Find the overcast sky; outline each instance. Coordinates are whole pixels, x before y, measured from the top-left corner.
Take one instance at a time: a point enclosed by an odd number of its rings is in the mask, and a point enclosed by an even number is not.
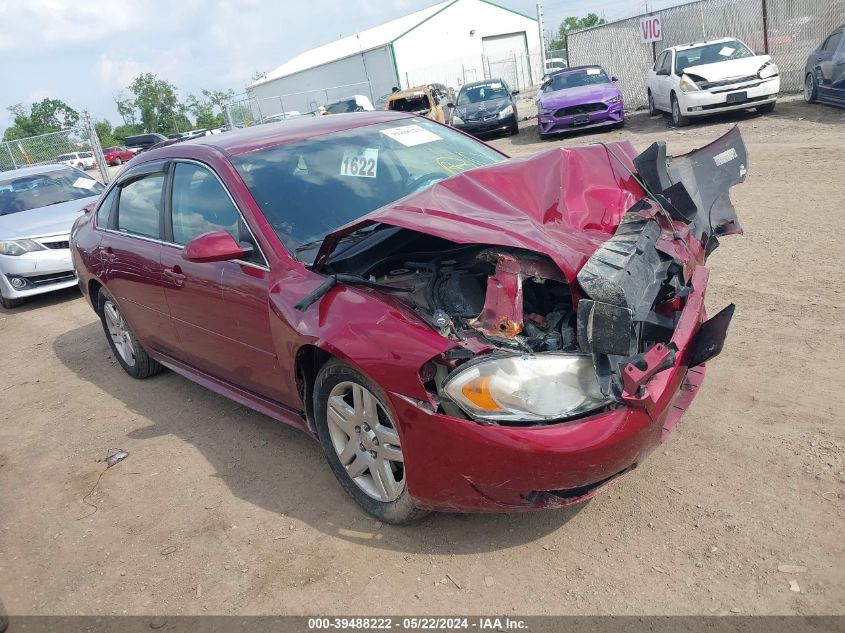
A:
[[[202,88],[243,90],[255,71],[268,72],[296,54],[341,36],[345,36],[433,4],[437,0],[311,0],[304,2],[261,0],[27,0],[0,0],[0,67],[4,72],[0,87],[0,108],[21,102],[27,104],[47,97],[60,98],[78,110],[88,109],[96,118],[107,118],[115,124],[121,123],[112,98],[140,73],[150,71],[176,85],[182,98]],[[543,3],[548,28],[556,27],[565,16],[597,12],[612,20],[641,12],[643,0],[552,0]],[[499,0],[500,4],[534,16],[536,2],[525,0]],[[680,0],[649,0],[650,8],[678,4]],[[0,132],[11,122],[6,110],[0,110]]]

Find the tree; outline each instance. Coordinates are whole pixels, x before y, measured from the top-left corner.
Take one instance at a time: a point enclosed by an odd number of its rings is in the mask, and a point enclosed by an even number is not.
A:
[[[233,100],[235,94],[233,90],[221,91],[210,91],[202,88],[200,98],[192,94],[188,96],[187,103],[188,109],[194,116],[196,120],[196,124],[198,128],[212,129],[223,126],[225,122],[223,111],[224,106]],[[219,113],[214,112],[216,107],[219,111]]]
[[[140,121],[147,132],[173,132],[185,127],[184,122],[185,117],[180,112],[177,90],[170,82],[158,78],[152,73],[143,73],[134,79],[128,87],[129,91],[134,95],[134,107],[140,112]]]
[[[607,23],[605,19],[600,17],[594,13],[590,13],[584,17],[576,17],[572,16],[565,18],[559,27],[558,33],[558,37],[551,40],[549,46],[549,50],[562,50],[567,48],[566,40],[567,36],[570,32],[587,28]]]
[[[19,103],[6,108],[13,116],[13,124],[4,132],[4,140],[11,140],[53,132],[75,127],[79,120],[78,112],[62,101],[57,99],[46,98],[41,101],[31,105],[28,113],[25,106]]]
[[[110,122],[106,119],[95,122],[94,127],[98,138],[102,147],[105,148],[121,144],[115,136],[114,131]]]
[[[113,95],[118,112],[121,116],[126,126],[137,125],[137,120],[136,115],[137,109],[134,100],[130,97],[126,97],[122,91]]]

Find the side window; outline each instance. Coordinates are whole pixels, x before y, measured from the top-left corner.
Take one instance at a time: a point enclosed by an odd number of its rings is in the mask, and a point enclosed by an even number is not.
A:
[[[656,73],[661,67],[666,53],[665,54],[665,51],[659,55],[653,65],[653,69]]]
[[[671,67],[671,59],[672,55],[670,51],[664,51],[662,61],[659,69],[665,73],[669,75]]]
[[[172,191],[171,211],[173,238],[177,244],[183,245],[198,235],[220,229],[227,230],[237,241],[239,237],[239,214],[224,188],[213,174],[206,168],[190,163],[176,163]]]
[[[827,52],[835,52],[841,40],[843,35],[843,31],[839,31],[832,34],[823,45],[823,50]]]
[[[118,190],[118,187],[114,187],[101,203],[96,212],[96,226],[99,228],[106,228],[108,227],[110,215],[116,194]]]
[[[124,185],[121,189],[118,206],[117,229],[123,232],[156,238],[160,238],[159,222],[165,175],[161,173],[154,173]]]

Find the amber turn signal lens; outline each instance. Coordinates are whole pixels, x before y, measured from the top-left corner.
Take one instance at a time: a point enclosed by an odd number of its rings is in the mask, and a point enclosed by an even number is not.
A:
[[[501,409],[500,405],[495,401],[490,392],[489,388],[492,378],[489,376],[481,376],[473,380],[462,386],[462,394],[479,409],[487,411],[497,411]]]

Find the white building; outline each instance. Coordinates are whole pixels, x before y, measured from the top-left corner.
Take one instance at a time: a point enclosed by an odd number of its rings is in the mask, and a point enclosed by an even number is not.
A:
[[[381,25],[301,53],[246,88],[249,96],[256,99],[263,115],[292,110],[311,110],[330,101],[355,94],[363,94],[375,102],[395,86],[403,88],[429,83],[441,83],[457,88],[464,83],[486,78],[503,78],[515,89],[539,83],[541,77],[540,38],[536,19],[483,0],[448,0]]]

